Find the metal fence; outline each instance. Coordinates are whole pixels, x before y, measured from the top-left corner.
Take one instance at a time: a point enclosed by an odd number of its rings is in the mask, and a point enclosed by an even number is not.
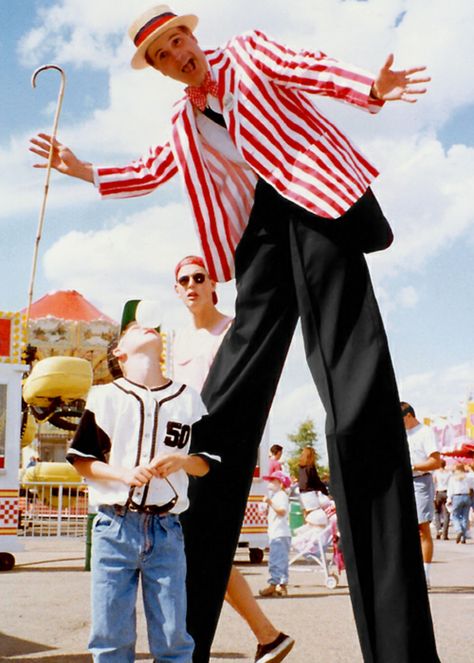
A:
[[[88,493],[86,484],[70,483],[24,482],[20,490],[19,507],[18,536],[31,537],[59,537],[85,537],[87,528],[88,504]]]

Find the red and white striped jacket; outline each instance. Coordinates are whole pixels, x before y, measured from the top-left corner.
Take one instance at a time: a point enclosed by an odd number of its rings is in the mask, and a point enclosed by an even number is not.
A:
[[[328,218],[337,219],[361,196],[378,173],[348,138],[315,107],[310,96],[316,94],[335,98],[373,113],[378,111],[383,103],[369,96],[374,77],[363,70],[334,60],[320,52],[294,51],[271,40],[258,30],[232,38],[226,46],[206,53],[211,72],[219,87],[219,98],[228,130],[235,146],[251,168],[245,169],[230,161],[201,140],[196,127],[195,112],[187,96],[177,102],[172,120],[172,136],[167,144],[152,147],[146,156],[123,167],[101,167],[96,170],[96,178],[102,197],[129,197],[147,194],[179,172],[183,180],[192,210],[203,253],[211,278],[222,282],[233,278],[233,258],[236,247],[247,224],[257,178],[262,177],[283,196],[313,213]]]

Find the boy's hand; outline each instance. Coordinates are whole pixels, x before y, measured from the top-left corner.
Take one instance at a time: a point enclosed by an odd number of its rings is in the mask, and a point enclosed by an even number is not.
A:
[[[140,487],[147,484],[153,476],[153,472],[146,466],[138,466],[133,468],[123,468],[121,471],[121,480],[127,485],[133,487]]]
[[[170,474],[176,472],[181,469],[185,469],[186,459],[189,457],[183,454],[172,453],[155,457],[151,462],[148,467],[151,473],[155,476],[163,478],[166,477]]]
[[[153,475],[160,478],[164,478],[171,474],[183,469],[188,474],[194,476],[204,476],[209,470],[209,463],[198,455],[189,455],[177,453],[170,453],[155,457],[148,466]]]

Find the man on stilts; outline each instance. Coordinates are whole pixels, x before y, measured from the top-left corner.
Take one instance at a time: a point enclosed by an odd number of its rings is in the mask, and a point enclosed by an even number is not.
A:
[[[136,48],[132,67],[148,66],[187,85],[186,94],[175,106],[170,142],[152,148],[144,158],[124,167],[97,168],[76,158],[68,148],[55,141],[53,164],[60,171],[95,183],[104,197],[138,196],[150,192],[179,172],[184,181],[210,277],[220,281],[232,278],[235,272],[237,295],[235,320],[219,351],[202,394],[210,415],[193,428],[193,447],[219,450],[223,467],[196,484],[185,523],[188,568],[188,627],[196,642],[194,662],[207,661],[242,520],[259,442],[296,324],[300,317],[308,364],[327,413],[326,431],[333,493],[337,507],[353,607],[365,663],[438,663],[420,549],[406,439],[387,342],[363,253],[386,248],[392,241],[391,231],[369,187],[377,172],[354,144],[312,104],[315,95],[329,96],[375,113],[389,100],[414,101],[424,90],[416,85],[428,81],[421,67],[392,71],[393,56],[389,56],[377,76],[313,51],[295,52],[255,30],[235,37],[222,48],[203,52],[194,35],[197,16],[178,16],[163,4],[138,17],[129,32]],[[49,137],[41,133],[32,150],[44,158],[49,150]]]

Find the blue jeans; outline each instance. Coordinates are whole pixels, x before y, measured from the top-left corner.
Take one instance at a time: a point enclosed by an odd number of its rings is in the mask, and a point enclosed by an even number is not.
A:
[[[291,542],[291,537],[278,537],[270,541],[269,550],[269,562],[268,562],[270,578],[269,579],[269,584],[274,585],[282,584],[286,585],[288,583],[289,569],[289,554]]]
[[[182,531],[178,516],[168,515],[162,517],[128,511],[120,516],[112,506],[101,506],[93,527],[92,565],[92,622],[89,648],[96,663],[133,663],[135,659],[136,627],[136,603],[138,584],[140,575],[150,651],[155,660],[160,662],[191,663],[194,646],[193,640],[186,630],[186,605],[185,582],[186,569]]]
[[[467,495],[452,495],[452,503],[453,507],[451,517],[456,530],[465,539],[467,534],[469,514],[471,504],[471,500],[470,496],[466,494]]]

